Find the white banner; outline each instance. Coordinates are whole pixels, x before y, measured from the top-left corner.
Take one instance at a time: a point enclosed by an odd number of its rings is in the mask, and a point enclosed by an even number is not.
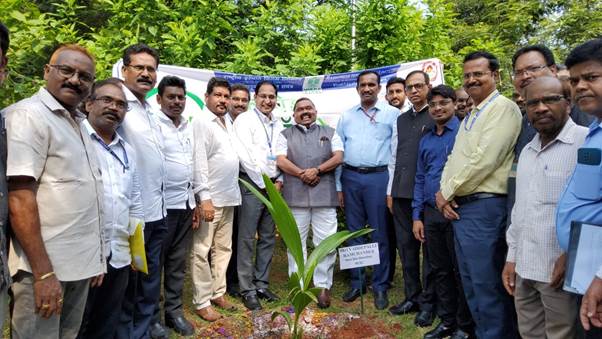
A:
[[[359,97],[356,90],[356,78],[361,71],[324,75],[301,77],[287,77],[248,75],[190,68],[168,65],[159,65],[157,75],[157,85],[164,76],[171,75],[178,76],[186,81],[188,99],[184,115],[191,119],[204,108],[204,96],[209,79],[215,76],[222,77],[228,80],[231,84],[240,83],[247,85],[251,93],[251,99],[250,108],[254,107],[253,94],[255,85],[261,80],[271,80],[278,88],[278,105],[274,112],[276,116],[280,117],[286,126],[294,122],[291,117],[294,103],[299,97],[309,97],[316,106],[320,121],[334,127],[341,113],[359,103]],[[439,59],[434,58],[372,69],[380,74],[382,88],[379,96],[379,100],[385,100],[386,82],[392,77],[398,76],[404,78],[413,70],[424,70],[429,76],[433,86],[444,83],[443,74],[443,65]],[[157,92],[156,88],[146,95],[152,105],[157,109],[160,109],[154,97]],[[121,60],[113,66],[113,76],[121,78],[122,61]]]

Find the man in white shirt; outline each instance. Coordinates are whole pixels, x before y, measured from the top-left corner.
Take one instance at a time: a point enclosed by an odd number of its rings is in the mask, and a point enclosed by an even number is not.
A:
[[[188,121],[182,116],[186,102],[186,89],[184,80],[174,76],[166,76],[159,82],[157,100],[162,110],[156,114],[164,142],[163,153],[165,157],[166,178],[165,193],[165,200],[167,211],[167,221],[168,231],[163,243],[163,248],[161,258],[161,266],[163,270],[163,285],[165,324],[179,334],[186,336],[194,334],[194,326],[184,317],[182,301],[182,295],[188,255],[192,237],[192,228],[194,209],[195,205],[194,200],[192,182],[193,178],[192,151],[192,128]],[[155,310],[155,323],[160,323],[161,318],[159,302]]]
[[[556,77],[544,76],[536,79],[524,89],[528,120],[538,132],[529,144],[525,146],[520,155],[517,168],[516,185],[516,200],[512,212],[511,224],[507,231],[508,254],[502,275],[504,286],[510,295],[514,296],[520,334],[524,338],[572,338],[576,336],[577,324],[577,301],[575,295],[562,290],[562,286],[566,264],[566,254],[561,249],[556,236],[556,204],[577,162],[577,151],[582,144],[588,132],[587,128],[576,125],[569,117],[570,107],[569,99],[563,91],[562,83]]]
[[[226,274],[227,293],[231,296],[237,298],[241,296],[238,280],[238,276],[236,268],[237,256],[236,247],[237,249],[238,227],[238,219],[239,205],[234,210],[234,214],[232,230],[232,252]],[[231,90],[230,102],[228,106],[228,113],[226,117],[233,124],[234,120],[242,113],[247,111],[248,109],[250,98],[250,92],[246,85],[239,83],[232,85]]]
[[[13,237],[10,250],[9,264],[13,279],[12,289],[14,307],[11,322],[12,338],[74,338],[79,330],[89,287],[100,284],[106,267],[102,249],[100,216],[102,200],[102,187],[100,170],[89,138],[82,138],[79,123],[84,117],[76,108],[88,94],[95,78],[95,61],[86,49],[78,45],[65,45],[58,48],[44,67],[45,86],[34,95],[8,107],[6,111],[7,146],[7,175],[9,186],[9,205]]]
[[[125,49],[123,59],[124,92],[130,109],[118,131],[121,136],[133,147],[136,153],[136,161],[140,182],[145,222],[144,235],[148,274],[131,273],[122,310],[120,324],[116,334],[116,338],[141,338],[149,335],[153,338],[167,338],[167,333],[160,323],[154,321],[155,307],[159,300],[161,279],[160,258],[163,240],[167,234],[166,213],[164,193],[166,181],[165,158],[162,151],[163,139],[155,115],[146,99],[146,94],[155,86],[159,56],[156,50],[144,44],[136,44]]]
[[[222,317],[213,307],[212,304],[224,310],[233,310],[234,308],[224,297],[226,290],[226,272],[231,253],[234,207],[240,204],[241,200],[238,183],[239,159],[237,152],[237,139],[232,130],[232,125],[226,116],[231,92],[228,80],[213,77],[208,83],[205,96],[206,110],[196,117],[193,123],[195,137],[194,154],[195,191],[199,218],[201,225],[195,230],[191,260],[191,269],[193,284],[193,302],[196,314],[205,320],[212,322]],[[211,250],[211,262],[208,261]]]
[[[130,272],[131,254],[129,243],[129,238],[134,232],[138,223],[143,222],[143,209],[136,167],[134,150],[115,132],[127,112],[127,102],[123,92],[121,80],[113,78],[94,83],[91,95],[86,101],[85,107],[88,117],[81,124],[82,136],[89,137],[94,147],[102,173],[103,191],[103,223],[104,253],[108,260],[107,271],[100,286],[90,288],[88,295],[84,316],[78,337],[83,338],[113,338],[118,322]]]
[[[278,296],[269,290],[269,274],[275,241],[275,225],[267,208],[245,187],[241,184],[242,203],[239,215],[239,231],[237,253],[238,251],[237,265],[240,289],[245,307],[251,310],[262,309],[258,297],[271,301],[279,300]],[[276,165],[276,140],[283,127],[282,122],[272,114],[277,102],[277,87],[269,81],[261,81],[256,85],[254,96],[256,107],[238,116],[234,123],[234,129],[239,139],[252,161],[250,166],[243,162],[240,177],[261,190],[265,187],[261,174],[264,173],[274,181],[278,190],[282,185],[282,181],[278,179],[280,173]],[[255,253],[253,253],[256,233],[258,237]],[[253,266],[253,257],[256,261]]]

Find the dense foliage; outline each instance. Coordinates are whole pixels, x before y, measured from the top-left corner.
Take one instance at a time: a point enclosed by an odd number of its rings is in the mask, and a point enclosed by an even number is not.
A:
[[[8,86],[0,94],[0,107],[33,93],[41,82],[42,67],[57,44],[65,42],[78,42],[87,46],[96,56],[98,77],[106,77],[125,46],[139,41],[147,43],[159,49],[163,63],[244,73],[298,76],[341,72],[438,56],[444,63],[447,83],[456,86],[460,84],[461,60],[467,52],[477,49],[489,49],[502,59],[502,86],[509,87],[510,56],[519,45],[537,42],[544,43],[554,48],[561,61],[571,47],[590,38],[602,35],[602,2],[589,0],[413,0],[324,0],[320,1],[302,0],[70,0],[60,1],[0,0],[0,20],[9,26],[12,33]],[[355,38],[355,48],[350,47]],[[355,25],[355,37],[351,31]]]

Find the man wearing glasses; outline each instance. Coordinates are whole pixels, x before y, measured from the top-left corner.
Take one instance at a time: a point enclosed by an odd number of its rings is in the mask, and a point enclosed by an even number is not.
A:
[[[33,96],[6,108],[7,142],[8,146],[7,171],[9,186],[9,206],[14,237],[11,246],[9,263],[13,277],[14,311],[12,317],[12,338],[74,338],[79,331],[89,286],[101,284],[106,266],[102,247],[100,219],[102,190],[101,173],[95,157],[94,146],[89,138],[82,138],[79,123],[84,117],[76,108],[89,93],[95,77],[95,64],[90,52],[78,45],[63,45],[54,52],[44,70],[46,85]]]
[[[423,248],[422,268],[423,283],[420,277],[420,255],[421,243],[413,236],[412,227],[413,222],[412,213],[412,202],[414,190],[414,183],[420,138],[432,129],[434,122],[428,112],[429,108],[427,101],[428,93],[431,87],[428,74],[422,71],[413,71],[407,75],[405,85],[405,91],[412,105],[410,109],[397,118],[397,149],[392,155],[389,168],[389,178],[387,190],[387,203],[389,210],[393,214],[397,246],[402,264],[403,271],[405,300],[389,309],[391,313],[397,315],[416,312],[420,311],[415,320],[415,324],[421,327],[430,326],[434,318],[434,304],[435,294],[433,280],[425,246]]]
[[[126,114],[128,106],[122,87],[122,81],[116,78],[110,78],[94,84],[91,95],[84,103],[88,118],[81,123],[82,135],[89,138],[95,149],[102,175],[103,199],[103,224],[104,254],[108,259],[107,271],[101,285],[91,286],[87,299],[86,308],[79,335],[80,338],[112,338],[119,322],[122,304],[128,282],[131,260],[129,237],[134,233],[137,223],[143,220],[143,209],[135,160],[136,156],[132,147],[123,140],[116,130]]]
[[[116,333],[117,338],[141,338],[149,335],[153,338],[167,338],[167,332],[159,322],[153,322],[155,307],[159,300],[161,279],[160,258],[163,240],[167,233],[165,194],[166,181],[165,158],[163,152],[163,140],[155,114],[146,99],[146,94],[155,86],[157,75],[156,70],[159,63],[159,54],[152,48],[142,43],[125,48],[122,71],[124,79],[123,89],[130,109],[119,129],[119,133],[134,149],[137,155],[136,160],[140,182],[145,223],[144,234],[148,274],[138,274],[132,270],[122,310],[120,325]]]
[[[465,56],[463,68],[464,76],[464,87],[475,103],[473,111],[463,120],[456,138],[455,146],[443,170],[440,190],[436,195],[437,208],[453,223],[458,264],[464,290],[470,310],[476,323],[477,338],[516,338],[512,299],[506,294],[499,278],[504,264],[505,250],[504,232],[506,228],[506,207],[507,182],[514,156],[513,149],[520,130],[521,114],[517,105],[496,90],[496,80],[499,76],[499,60],[488,52],[478,51]]]

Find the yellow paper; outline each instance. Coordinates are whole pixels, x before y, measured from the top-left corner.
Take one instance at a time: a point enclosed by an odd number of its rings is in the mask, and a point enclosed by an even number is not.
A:
[[[148,274],[148,270],[145,250],[145,246],[143,229],[142,222],[137,222],[134,234],[129,237],[129,242],[133,267],[138,271]]]

